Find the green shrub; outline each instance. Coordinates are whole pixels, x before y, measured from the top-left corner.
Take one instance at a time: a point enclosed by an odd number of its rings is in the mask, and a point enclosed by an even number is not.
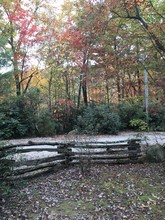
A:
[[[46,136],[54,134],[56,132],[57,124],[53,119],[52,120],[51,113],[46,109],[42,109],[39,113],[38,117],[36,121],[36,126],[38,133],[38,135],[42,136]]]
[[[149,125],[152,130],[159,131],[165,131],[165,108],[162,106],[156,105],[158,106],[153,105],[149,107]]]
[[[15,107],[9,104],[10,105],[8,105],[5,104],[0,106],[0,139],[7,139],[12,138],[23,137],[26,133],[27,129],[25,125],[21,122],[20,115],[20,111],[18,107],[16,105]]]
[[[109,106],[105,105],[100,105],[102,106],[94,106],[85,108],[82,114],[83,115],[78,116],[76,129],[80,132],[82,133],[91,134],[115,134],[119,131],[121,124],[119,115],[115,112],[110,112]]]
[[[126,129],[131,127],[130,122],[130,121],[134,119],[138,119],[145,120],[146,116],[145,112],[144,111],[143,105],[140,103],[132,103],[134,104],[127,102],[123,101],[125,102],[119,103],[117,107],[119,115],[121,119],[122,127],[122,129]]]
[[[38,114],[40,101],[39,98],[39,91],[37,90],[33,90],[31,91],[30,91],[25,95],[17,97],[10,98],[10,100],[4,100],[0,105],[0,139],[7,139],[24,137],[29,136],[36,135],[36,122]]]
[[[145,120],[139,119],[133,119],[130,121],[130,125],[131,127],[136,129],[140,131],[144,131],[148,130],[148,126],[147,122],[143,121]]]
[[[152,162],[161,162],[165,161],[165,148],[163,146],[157,145],[152,145],[154,146],[149,146],[149,147],[146,151],[146,157],[147,161]]]
[[[67,133],[74,129],[75,122],[75,118],[77,118],[78,113],[78,109],[75,108],[74,105],[73,101],[64,99],[58,99],[52,108],[53,117],[56,122],[57,126],[58,125],[56,130],[58,134],[62,134]]]

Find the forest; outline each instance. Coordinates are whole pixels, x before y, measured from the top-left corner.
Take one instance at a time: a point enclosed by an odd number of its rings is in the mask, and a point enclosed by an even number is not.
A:
[[[165,1],[161,0],[64,0],[60,7],[58,0],[0,0],[0,139],[5,139],[40,136],[48,136],[56,134],[66,134],[71,131],[85,134],[116,134],[122,130],[140,130],[165,131]]]

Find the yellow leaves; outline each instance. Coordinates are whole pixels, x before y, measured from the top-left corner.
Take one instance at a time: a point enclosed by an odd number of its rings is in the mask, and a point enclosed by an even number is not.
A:
[[[30,84],[33,88],[33,86],[37,86],[37,87],[39,86],[42,79],[42,73],[37,69],[39,68],[33,67],[32,68],[26,71],[24,71],[21,75],[22,81],[22,85],[25,89],[25,87],[31,77],[31,82]]]
[[[11,6],[12,2],[13,1],[7,0],[0,0],[0,6],[5,8],[9,8]]]

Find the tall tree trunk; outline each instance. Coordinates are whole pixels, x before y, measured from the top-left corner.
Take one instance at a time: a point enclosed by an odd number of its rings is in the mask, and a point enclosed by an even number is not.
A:
[[[122,85],[121,87],[122,95],[121,94],[122,98],[123,100],[125,96],[125,82],[123,76],[122,79],[121,78],[122,81]]]
[[[104,89],[106,89],[107,103],[109,104],[110,103],[109,90],[109,85],[107,80],[106,82],[106,88]]]
[[[80,106],[81,96],[82,82],[82,79],[83,77],[81,72],[80,76],[79,87],[78,96],[78,100],[77,107],[79,110]]]
[[[88,99],[87,88],[87,78],[88,62],[88,57],[87,50],[85,50],[84,52],[84,56],[83,60],[84,58],[83,62],[82,73],[83,78],[82,79],[82,83],[83,99],[84,103],[87,107],[88,103]]]
[[[78,96],[78,108],[80,107],[81,93],[81,88],[83,92],[83,99],[84,103],[87,107],[88,103],[88,99],[87,88],[87,76],[88,60],[87,51],[86,49],[83,53],[83,62],[80,75],[79,91]]]
[[[138,86],[138,96],[142,96],[142,79],[141,79],[139,70],[137,70]]]
[[[117,72],[117,88],[118,100],[120,103],[121,99],[121,93],[120,80],[119,74]]]
[[[88,104],[88,99],[87,90],[87,86],[86,77],[84,77],[82,84],[83,97],[84,103],[87,107]]]
[[[16,88],[16,95],[19,96],[21,95],[21,91],[20,78],[19,71],[17,63],[17,61],[15,61],[14,64],[14,76]]]
[[[53,73],[52,69],[51,68],[50,77],[48,83],[48,103],[50,113],[52,109],[52,102],[51,98],[52,92],[52,87]]]
[[[65,72],[65,89],[66,95],[65,93],[66,99],[66,100],[69,99],[70,101],[70,97],[69,86],[69,82],[67,72]]]

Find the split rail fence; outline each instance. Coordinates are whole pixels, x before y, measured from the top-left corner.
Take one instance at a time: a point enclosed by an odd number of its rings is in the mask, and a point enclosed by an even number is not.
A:
[[[90,160],[90,164],[115,164],[132,163],[136,163],[140,161],[142,156],[141,148],[140,143],[140,139],[131,139],[129,140],[118,141],[112,142],[98,142],[94,141],[80,142],[44,142],[34,142],[30,141],[24,145],[24,144],[7,145],[0,148],[0,152],[3,157],[0,158],[1,164],[11,164],[12,170],[12,174],[14,178],[25,177],[29,177],[39,175],[44,172],[52,171],[57,170],[64,167],[69,167],[70,165],[79,164],[83,161],[84,165]],[[6,152],[7,158],[1,152]]]

